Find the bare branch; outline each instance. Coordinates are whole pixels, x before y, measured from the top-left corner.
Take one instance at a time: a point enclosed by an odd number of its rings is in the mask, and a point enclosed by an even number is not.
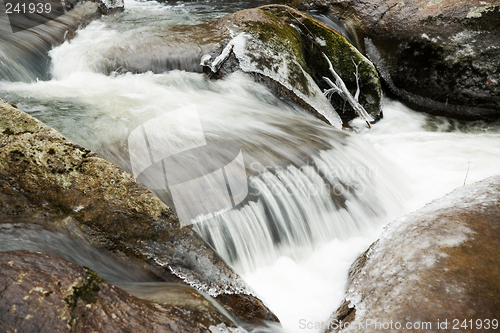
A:
[[[357,90],[355,94],[354,99],[359,102],[360,87],[359,84],[359,72],[358,70],[359,64],[356,64],[354,60],[354,59],[351,58],[352,61],[356,69],[355,76],[356,80]]]
[[[359,83],[358,86],[358,91],[356,94],[356,98],[354,98],[345,85],[345,84],[339,75],[335,71],[328,57],[323,53],[323,55],[327,61],[329,65],[329,69],[335,80],[334,84],[329,78],[323,77],[326,82],[331,88],[325,91],[325,96],[330,96],[335,92],[337,93],[352,106],[356,113],[366,121],[367,125],[371,128],[371,122],[375,119],[369,115],[364,108],[358,101],[357,98],[359,95]],[[358,82],[358,75],[356,74],[356,79]],[[356,73],[357,73],[357,64],[356,66]]]

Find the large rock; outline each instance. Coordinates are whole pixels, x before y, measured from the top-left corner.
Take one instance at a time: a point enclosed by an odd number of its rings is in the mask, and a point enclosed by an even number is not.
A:
[[[353,95],[356,91],[356,65],[359,65],[359,78],[361,93],[360,102],[374,118],[381,116],[381,89],[378,75],[373,65],[362,55],[337,31],[308,15],[283,5],[270,5],[241,11],[218,20],[215,24],[224,30],[228,29],[236,37],[229,43],[234,44],[232,51],[237,61],[237,67],[230,61],[223,65],[222,69],[229,72],[239,69],[255,75],[257,80],[262,80],[272,87],[275,92],[290,98],[328,123],[339,127],[341,122],[336,113],[340,115],[345,122],[356,117],[353,110],[336,95],[331,102],[335,106],[336,112],[323,95],[322,89],[330,88],[322,77],[332,77],[322,53],[326,54],[337,72]],[[269,84],[269,79],[275,83]]]
[[[500,4],[495,0],[454,1],[440,0],[401,1],[395,0],[365,0],[361,1],[347,0],[317,0],[304,2],[303,6],[320,8],[341,19],[358,42],[360,47],[374,63],[392,92],[417,109],[466,118],[500,118],[500,71],[498,67],[500,60]]]
[[[27,221],[43,221],[52,227],[67,231],[75,237],[84,239],[99,248],[104,248],[112,251],[125,260],[147,267],[163,280],[185,283],[220,299],[226,308],[247,322],[255,323],[277,319],[252,292],[241,278],[189,227],[183,227],[172,210],[133,177],[96,154],[69,141],[54,130],[16,108],[0,100],[0,215],[26,217]]]
[[[235,327],[234,323],[227,317],[218,311],[210,301],[192,289],[181,294],[173,285],[157,295],[159,303],[137,298],[128,294],[121,289],[107,283],[94,272],[52,255],[28,251],[8,251],[0,253],[0,283],[2,287],[0,294],[0,331],[7,332],[146,332],[210,332],[216,327]],[[163,302],[161,297],[166,298],[168,302]]]
[[[383,234],[351,267],[345,301],[333,315],[327,325],[326,332],[378,332],[382,330],[390,332],[441,332],[454,331],[458,328],[470,332],[482,331],[478,322],[482,322],[482,329],[487,331],[487,324],[492,330],[495,318],[497,327],[500,313],[500,207],[500,175],[463,187],[390,224]]]
[[[210,60],[204,57],[205,69],[213,77],[220,77],[236,71],[242,71],[251,74],[257,81],[265,84],[280,97],[290,99],[326,122],[340,129],[342,121],[349,121],[357,116],[349,105],[338,96],[334,96],[331,103],[323,94],[323,90],[329,88],[322,76],[332,77],[322,53],[326,54],[352,94],[356,92],[356,65],[359,65],[360,102],[375,119],[381,116],[381,98],[382,92],[378,75],[374,66],[341,35],[335,30],[308,15],[286,6],[274,5],[240,11],[212,22],[195,25],[182,25],[159,27],[148,27],[144,39],[138,43],[120,45],[120,48],[111,48],[104,53],[102,66],[106,72],[119,71],[138,73],[149,71],[159,73],[175,69],[201,72],[200,59],[209,54]],[[220,62],[218,67],[213,71],[209,68],[228,45],[227,49],[229,58]]]

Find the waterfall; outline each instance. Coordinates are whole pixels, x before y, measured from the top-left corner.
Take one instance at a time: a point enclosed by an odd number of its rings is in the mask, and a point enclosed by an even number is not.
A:
[[[348,136],[344,142],[329,141],[332,147],[311,158],[308,163],[299,167],[294,165],[271,167],[260,173],[249,177],[249,184],[252,200],[242,206],[209,219],[193,224],[194,229],[239,271],[247,272],[275,261],[279,256],[284,255],[296,259],[304,258],[319,246],[333,239],[346,239],[369,233],[375,227],[387,218],[388,212],[394,211],[405,196],[404,180],[397,177],[397,170],[381,161],[380,157],[373,153],[372,148],[360,143],[355,137]]]
[[[297,259],[306,256],[319,246],[333,239],[345,239],[367,233],[387,219],[388,212],[394,212],[405,196],[404,181],[395,167],[385,162],[375,149],[352,133],[332,128],[296,106],[287,104],[274,96],[268,89],[241,73],[232,74],[223,80],[209,81],[202,74],[173,71],[166,73],[119,74],[109,72],[110,56],[125,50],[120,56],[127,63],[127,45],[141,45],[145,39],[140,33],[145,27],[129,25],[134,19],[133,13],[125,11],[125,24],[115,20],[95,21],[79,32],[74,39],[50,51],[52,80],[32,83],[0,83],[0,90],[9,100],[61,132],[70,139],[101,154],[130,173],[134,172],[130,143],[131,134],[139,128],[141,134],[147,126],[150,145],[153,137],[152,128],[157,128],[160,136],[173,133],[185,146],[189,130],[175,132],[175,128],[186,128],[167,123],[162,128],[157,120],[176,114],[187,117],[187,113],[174,111],[196,105],[196,123],[203,135],[204,146],[176,155],[173,161],[162,160],[163,167],[151,167],[137,177],[183,217],[170,187],[164,185],[174,179],[190,180],[200,176],[200,165],[214,172],[228,163],[229,146],[237,147],[241,154],[247,178],[248,196],[234,202],[236,207],[223,213],[213,211],[211,216],[187,222],[229,262],[241,272],[269,264],[283,254]],[[195,202],[190,198],[201,192],[200,183],[185,182],[181,190],[195,213],[209,195]],[[144,15],[142,3],[135,3],[138,16]],[[214,191],[216,180],[203,185]],[[194,123],[186,118],[179,123]]]
[[[311,332],[316,330],[301,327],[301,323],[322,324],[343,298],[349,269],[352,263],[379,235],[383,225],[400,216],[401,211],[410,212],[458,187],[498,174],[500,123],[464,122],[413,112],[397,102],[385,101],[383,119],[369,130],[353,121],[352,125],[360,134],[327,126],[303,110],[275,97],[267,88],[241,73],[232,74],[221,80],[211,81],[198,72],[199,56],[204,52],[189,42],[193,32],[187,25],[200,24],[255,4],[265,4],[263,0],[239,2],[223,0],[181,3],[125,0],[125,11],[115,16],[104,17],[77,31],[73,39],[64,38],[67,31],[75,28],[87,12],[73,11],[48,24],[14,34],[8,29],[7,16],[0,16],[0,96],[59,131],[71,140],[100,154],[130,173],[135,173],[130,135],[140,128],[151,139],[156,137],[152,128],[177,110],[195,107],[197,115],[184,118],[195,132],[174,132],[185,137],[203,133],[197,144],[167,160],[155,161],[153,151],[146,151],[145,159],[165,166],[178,164],[175,168],[146,167],[137,177],[170,206],[177,208],[168,185],[168,177],[184,180],[222,169],[241,155],[245,178],[245,198],[236,200],[227,172],[223,178],[231,192],[233,208],[199,216],[187,222],[233,266],[279,317],[286,332]],[[108,280],[139,296],[171,298],[164,283],[157,284],[155,276],[124,264],[111,254],[34,221],[2,218],[0,225],[0,250],[26,249],[51,253],[92,268]],[[210,182],[206,192],[186,181],[183,193],[210,193]],[[202,29],[194,39],[202,38]],[[408,188],[414,193],[407,199]]]

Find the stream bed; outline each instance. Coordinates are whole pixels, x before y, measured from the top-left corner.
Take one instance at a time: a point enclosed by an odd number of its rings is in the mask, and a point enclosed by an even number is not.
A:
[[[158,37],[168,40],[169,29],[175,25],[202,23],[260,3],[218,3],[202,2],[169,4],[152,1],[126,0],[124,12],[97,20],[78,32],[75,38],[50,50],[50,80],[27,78],[22,82],[0,81],[0,96],[59,131],[71,140],[102,155],[132,174],[133,168],[128,147],[130,132],[147,121],[184,107],[195,105],[207,142],[215,147],[233,142],[241,149],[250,187],[249,199],[238,204],[235,208],[195,223],[191,226],[231,264],[279,318],[285,332],[315,332],[341,302],[350,265],[377,238],[387,223],[461,186],[498,174],[500,163],[500,123],[465,122],[418,113],[398,102],[385,98],[383,108],[384,118],[368,130],[363,121],[353,120],[351,132],[334,130],[300,108],[276,98],[267,88],[242,73],[232,74],[221,80],[210,81],[201,73],[184,71],[194,66],[191,58],[185,56],[181,41],[174,45],[164,44],[166,51],[174,61],[166,64],[170,71],[163,73],[135,73],[113,70],[110,62],[126,62],[136,46],[153,44]],[[69,255],[74,261],[93,267],[111,281],[128,284],[150,282],[148,278],[123,266],[108,264],[112,259],[59,235],[34,228],[23,230],[5,228],[0,250],[29,249]],[[161,199],[172,206],[173,194],[159,188],[152,188]],[[186,164],[181,172],[193,171],[194,166]],[[128,276],[120,282],[119,276]]]

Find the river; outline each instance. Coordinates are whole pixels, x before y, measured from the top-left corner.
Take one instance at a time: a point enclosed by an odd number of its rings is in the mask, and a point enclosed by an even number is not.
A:
[[[208,145],[222,156],[228,144],[236,146],[243,154],[250,195],[231,210],[195,221],[192,225],[246,280],[280,319],[286,332],[314,332],[319,324],[325,321],[342,299],[350,264],[376,239],[387,223],[459,187],[497,174],[500,163],[500,123],[464,122],[418,113],[387,97],[384,101],[384,118],[368,130],[362,121],[352,121],[352,133],[331,128],[301,109],[276,98],[268,89],[241,73],[231,74],[222,80],[210,81],[203,74],[184,70],[198,70],[199,59],[194,57],[178,37],[173,43],[158,44],[158,40],[167,41],[171,28],[177,25],[202,23],[259,3],[198,2],[170,4],[153,1],[126,0],[124,12],[97,20],[78,32],[75,38],[51,50],[47,78],[39,77],[29,71],[18,80],[0,81],[0,96],[54,128],[75,142],[99,153],[129,172],[135,171],[129,147],[131,132],[149,121],[186,107],[194,107]],[[1,250],[22,248],[39,250],[67,256],[94,269],[111,281],[121,282],[119,276],[129,276],[124,282],[142,281],[140,276],[125,273],[128,267],[109,264],[111,259],[57,235],[50,235],[35,228],[20,233],[4,232]],[[159,50],[169,58],[157,64],[155,72],[125,71],[123,64],[143,65],[140,55]],[[143,180],[167,203],[180,209],[174,194],[155,184],[160,176],[152,170]],[[198,172],[198,165],[186,163],[179,167],[178,178]],[[190,184],[183,191],[201,191],[195,184]]]

